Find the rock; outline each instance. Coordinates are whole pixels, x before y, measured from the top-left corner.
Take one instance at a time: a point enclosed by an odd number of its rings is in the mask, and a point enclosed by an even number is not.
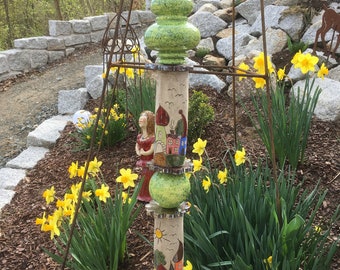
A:
[[[229,8],[233,6],[233,0],[221,0],[220,3],[221,8],[224,9]]]
[[[3,52],[1,53],[7,57],[7,63],[10,69],[14,71],[29,71],[31,68],[31,62],[30,55],[27,50],[11,49]]]
[[[259,0],[248,0],[236,6],[236,10],[241,16],[247,20],[248,24],[252,25],[256,20],[260,11],[260,4]],[[272,4],[276,1],[274,0],[265,0],[264,3],[265,6]]]
[[[300,34],[304,28],[303,15],[302,13],[290,13],[286,11],[290,8],[287,6],[279,6],[269,5],[265,7],[265,14],[270,14],[270,16],[265,16],[265,27],[279,28],[286,32],[293,40],[299,40]],[[251,33],[256,35],[262,32],[261,14],[260,13],[251,28]]]
[[[91,25],[89,20],[71,20],[70,22],[74,33],[77,34],[87,34],[91,32]]]
[[[315,78],[314,86],[312,90],[311,95],[313,95],[318,86],[321,90],[322,89],[314,112],[316,117],[321,120],[326,121],[340,121],[340,82],[327,78],[323,79],[319,78]],[[305,84],[305,80],[301,80],[294,84],[292,94],[297,95],[298,91],[303,91]]]
[[[30,50],[31,68],[35,69],[38,68],[46,66],[49,60],[49,55],[47,51],[45,50]]]
[[[232,22],[233,9],[232,8],[228,8],[226,9],[220,9],[214,12],[213,15],[214,15],[226,22]],[[235,15],[236,18],[237,14],[237,12]]]
[[[68,21],[49,20],[49,35],[54,37],[58,36],[71,35],[72,33],[72,26],[70,22]]]
[[[49,149],[42,147],[38,147],[30,146],[21,153],[18,156],[6,163],[6,167],[14,169],[31,169],[35,166],[38,161],[42,159],[49,150]]]
[[[40,147],[49,148],[53,146],[60,135],[60,133],[64,128],[67,123],[67,122],[71,120],[71,116],[56,116],[46,120],[41,124],[34,130],[29,133],[27,139],[27,146],[33,146]]]
[[[27,38],[15,39],[14,42],[14,47],[18,49],[36,49],[40,50],[47,49],[47,37],[30,37],[32,38]]]
[[[1,62],[0,69],[0,74],[6,73],[10,71],[10,68],[7,61],[7,57],[4,55],[0,54],[0,64]]]
[[[88,88],[89,83],[97,76],[102,74],[103,72],[103,66],[101,65],[89,65],[84,68],[85,77],[85,87]]]
[[[104,30],[108,26],[109,20],[109,16],[107,15],[101,15],[97,16],[85,17],[84,20],[88,20],[90,23],[92,31]],[[111,15],[114,16],[115,14],[115,13]]]
[[[227,23],[221,19],[213,15],[212,13],[208,12],[198,12],[200,13],[196,13],[188,18],[188,22],[192,24],[199,29],[202,38],[212,37],[216,34],[221,30],[227,27]]]
[[[98,75],[94,77],[87,86],[87,90],[89,94],[93,99],[97,99],[97,98],[101,97],[103,89],[103,85],[104,85],[103,79],[101,75]]]
[[[194,1],[194,5],[193,12],[196,13],[199,9],[200,7],[206,4],[212,4],[216,6],[218,8],[220,8],[221,7],[220,2],[220,0],[196,0]]]
[[[327,78],[338,81],[340,82],[340,65],[334,68],[329,70],[329,75],[328,73]]]
[[[216,46],[218,53],[225,57],[228,61],[232,59],[232,37],[226,37],[228,38],[224,38],[217,41]],[[235,56],[242,54],[242,51],[251,40],[256,39],[256,38],[248,34],[246,34],[240,33],[242,34],[237,34],[235,37],[235,48],[239,48],[235,51]]]
[[[287,43],[287,35],[283,30],[279,29],[268,28],[266,31],[267,43],[267,51],[268,55],[272,55],[281,51],[286,47]],[[258,40],[251,42],[247,45],[245,49],[245,53],[254,49],[255,50],[263,51],[263,34]]]
[[[196,47],[196,49],[205,49],[209,50],[209,52],[215,51],[213,50],[215,49],[213,41],[211,37],[208,38],[204,39],[201,39],[199,43]]]
[[[215,75],[211,74],[203,74],[199,73],[199,74],[194,73],[190,73],[189,76],[189,87],[194,88],[202,87],[207,86],[211,87],[217,91],[217,92],[221,92],[221,91],[225,86],[226,88],[226,84]],[[187,58],[186,59],[186,64],[190,66],[198,65],[199,64]],[[203,71],[207,71],[206,69],[202,68],[194,68],[194,70]]]
[[[203,5],[197,10],[197,13],[202,12],[208,12],[213,13],[219,9],[214,5],[210,3],[207,3]]]
[[[81,109],[83,109],[86,104],[88,100],[88,93],[86,88],[80,88],[76,90],[60,90],[58,94],[58,113],[61,114],[72,114]]]
[[[26,176],[26,171],[22,169],[5,168],[1,168],[0,171],[0,189],[14,190],[14,189],[19,182]],[[1,205],[0,207],[1,209]]]
[[[226,65],[226,62],[225,58],[222,57],[218,57],[207,54],[203,59],[203,65],[212,66],[216,66],[216,68],[212,68],[216,71],[222,71],[223,69],[222,67]]]

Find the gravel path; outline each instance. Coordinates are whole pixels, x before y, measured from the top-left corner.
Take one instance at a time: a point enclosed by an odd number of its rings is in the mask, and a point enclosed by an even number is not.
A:
[[[77,89],[85,86],[84,68],[88,65],[96,65],[102,63],[101,48],[97,46],[80,50],[58,63],[46,67],[38,71],[32,72],[14,80],[10,80],[0,83],[0,111],[1,115],[0,122],[0,168],[5,166],[6,162],[15,157],[26,148],[26,140],[28,133],[36,128],[40,123],[54,115],[58,114],[57,108],[58,92],[61,90],[66,90]]]

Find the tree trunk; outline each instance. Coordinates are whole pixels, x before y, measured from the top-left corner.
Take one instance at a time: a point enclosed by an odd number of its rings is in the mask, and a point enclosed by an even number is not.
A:
[[[6,42],[9,49],[10,48],[12,47],[13,33],[13,28],[11,23],[9,11],[8,0],[5,0],[3,1],[5,13],[6,18],[6,22],[8,29],[8,34],[6,38]]]
[[[55,9],[56,11],[58,21],[59,20],[63,20],[62,12],[61,11],[60,4],[59,0],[54,0]]]
[[[95,12],[89,0],[86,0],[87,5],[89,10],[91,14],[91,15],[95,15]]]

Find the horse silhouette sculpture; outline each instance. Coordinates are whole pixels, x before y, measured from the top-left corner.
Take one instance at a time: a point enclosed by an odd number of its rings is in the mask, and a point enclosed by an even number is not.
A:
[[[317,30],[313,49],[313,53],[315,53],[316,48],[319,36],[321,36],[321,40],[323,45],[323,47],[326,51],[327,49],[325,38],[326,33],[331,29],[335,30],[334,31],[332,39],[332,43],[336,32],[338,33],[337,38],[337,42],[332,53],[332,55],[335,59],[335,53],[339,46],[340,42],[340,14],[336,13],[336,11],[330,8],[328,8],[324,6],[325,11],[322,17],[322,23],[321,27]],[[330,51],[333,49],[331,48],[328,50]]]

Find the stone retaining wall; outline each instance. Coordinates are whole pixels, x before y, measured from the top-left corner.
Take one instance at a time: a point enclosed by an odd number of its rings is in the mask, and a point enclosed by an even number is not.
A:
[[[0,82],[17,76],[26,72],[38,69],[63,58],[73,53],[78,48],[84,47],[95,44],[99,44],[108,25],[115,16],[115,13],[109,13],[104,15],[89,17],[79,20],[62,21],[54,20],[49,20],[49,36],[43,36],[18,39],[14,40],[14,48],[6,51],[0,51]],[[130,19],[130,23],[133,28],[142,29],[146,28],[155,21],[155,15],[150,11],[132,11]],[[128,12],[123,12],[122,17],[127,18]],[[112,22],[112,29],[116,25]],[[123,19],[121,25],[124,26]]]

